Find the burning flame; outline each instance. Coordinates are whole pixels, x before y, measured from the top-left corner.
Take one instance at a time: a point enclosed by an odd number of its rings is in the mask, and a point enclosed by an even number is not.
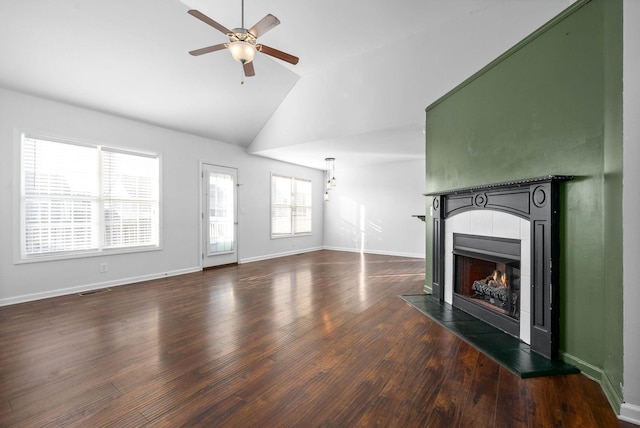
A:
[[[489,281],[495,283],[495,285],[505,287],[507,286],[507,276],[506,272],[502,272],[498,270],[494,270],[493,273],[489,279]]]

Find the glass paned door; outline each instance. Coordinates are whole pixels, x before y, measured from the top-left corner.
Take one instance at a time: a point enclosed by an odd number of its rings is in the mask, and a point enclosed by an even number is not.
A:
[[[237,169],[204,164],[203,169],[203,253],[203,267],[213,266],[237,262],[237,215],[236,211],[237,203]]]

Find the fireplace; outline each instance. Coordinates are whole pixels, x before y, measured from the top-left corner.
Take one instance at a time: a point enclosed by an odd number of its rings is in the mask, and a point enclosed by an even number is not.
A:
[[[431,193],[432,236],[432,294],[441,300],[461,309],[519,338],[530,345],[532,350],[551,359],[558,359],[559,332],[560,228],[560,183],[572,178],[568,176],[547,176],[535,178]]]

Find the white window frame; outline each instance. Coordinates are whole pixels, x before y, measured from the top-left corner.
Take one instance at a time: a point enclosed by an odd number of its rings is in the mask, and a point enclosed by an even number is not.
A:
[[[74,141],[70,139],[51,137],[40,133],[20,132],[17,143],[18,179],[17,197],[19,201],[17,205],[17,217],[18,229],[16,263],[25,263],[43,261],[59,260],[115,254],[140,252],[160,250],[162,241],[162,160],[160,154],[140,151],[120,149],[110,146]],[[27,197],[25,193],[23,148],[25,138],[87,148],[96,150],[97,158],[95,169],[97,184],[96,194],[97,206],[97,226],[93,238],[96,242],[95,248],[26,254],[26,211],[25,202]],[[106,222],[104,211],[106,199],[103,186],[103,153],[111,153],[138,156],[157,160],[157,189],[154,193],[154,198],[147,200],[154,204],[155,211],[152,244],[113,246],[109,247],[105,245]]]
[[[275,239],[304,236],[308,236],[312,235],[313,229],[313,210],[312,206],[313,184],[312,180],[280,174],[272,173],[270,181],[270,192],[271,196],[270,211],[270,216],[271,238]],[[288,207],[290,210],[291,233],[278,233],[274,232],[274,217],[273,215],[275,206]],[[277,204],[274,200],[274,196],[273,181],[274,177],[290,180],[291,188],[291,196],[289,204]],[[293,202],[296,200],[294,192],[294,182],[297,181],[308,183],[310,191],[308,196],[309,204],[307,205],[298,205]],[[309,230],[305,231],[297,232],[295,226],[295,212],[297,208],[309,210]]]

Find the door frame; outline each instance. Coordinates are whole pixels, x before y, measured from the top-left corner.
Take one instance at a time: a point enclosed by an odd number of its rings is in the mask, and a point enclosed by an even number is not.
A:
[[[235,193],[235,243],[234,241],[236,258],[234,262],[220,264],[220,266],[227,264],[234,264],[238,263],[239,257],[239,249],[238,240],[239,236],[238,193],[238,180],[239,170],[237,167],[222,165],[218,164],[218,163],[201,160],[199,163],[199,219],[199,266],[201,270],[205,269],[204,261],[205,259],[205,242],[204,244],[205,221],[204,184],[204,172],[206,167],[231,169],[236,171],[235,177],[236,179],[234,191]],[[214,266],[206,266],[210,268]]]

